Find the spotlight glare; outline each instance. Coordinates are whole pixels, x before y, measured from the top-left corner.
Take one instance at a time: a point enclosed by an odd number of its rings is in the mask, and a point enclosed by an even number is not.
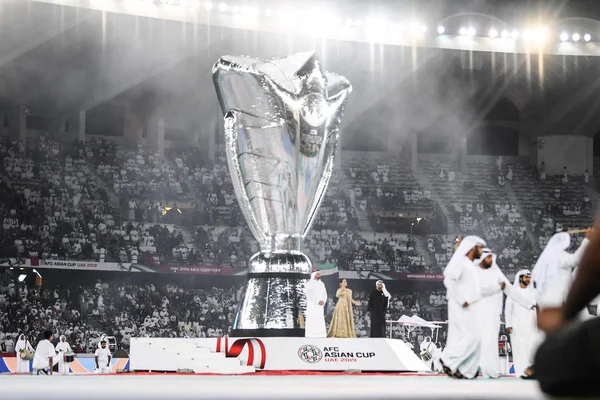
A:
[[[513,30],[511,34],[511,38],[514,39],[518,39],[519,35],[519,32],[517,30]]]
[[[536,33],[536,39],[539,41],[544,41],[547,37],[547,29],[543,28],[539,28]]]
[[[423,25],[422,24],[421,28],[420,28],[422,33],[426,33],[427,31],[427,26]]]
[[[578,42],[580,39],[581,38],[579,34],[578,33],[574,33],[572,36],[573,41]]]
[[[569,37],[568,33],[564,32],[563,31],[560,35],[560,39],[562,42],[566,42],[569,38]]]
[[[466,36],[468,32],[466,28],[465,27],[461,27],[459,30],[459,34],[462,36]]]
[[[523,39],[528,40],[530,40],[532,36],[532,32],[529,30],[525,30],[523,33]]]
[[[219,6],[219,10],[223,12],[227,11],[227,4],[223,3],[220,3]]]
[[[443,34],[445,33],[445,27],[443,26],[438,26],[437,30],[438,34],[442,35]]]
[[[584,36],[584,40],[587,42],[591,41],[591,35],[586,33]]]
[[[205,9],[210,10],[213,8],[213,3],[209,1],[206,1],[204,4]]]
[[[472,36],[471,37],[475,36],[476,32],[475,28],[472,27],[468,29],[468,36]]]
[[[501,37],[504,39],[508,39],[510,36],[509,32],[507,30],[503,30],[501,33]]]
[[[497,30],[493,29],[492,28],[489,32],[489,36],[492,38],[496,38],[498,35],[498,34]]]

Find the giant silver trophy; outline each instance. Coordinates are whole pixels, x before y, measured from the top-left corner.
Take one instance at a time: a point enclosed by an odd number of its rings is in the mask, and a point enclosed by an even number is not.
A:
[[[250,258],[245,289],[233,327],[231,336],[305,336],[302,314],[306,304],[304,285],[312,270],[312,263],[302,251],[302,240],[308,232],[323,197],[332,173],[342,114],[352,87],[344,77],[322,71],[318,60],[312,52],[269,61],[242,57],[224,56],[213,66],[213,79],[224,116],[227,159],[236,195],[251,231],[260,245],[260,252]]]

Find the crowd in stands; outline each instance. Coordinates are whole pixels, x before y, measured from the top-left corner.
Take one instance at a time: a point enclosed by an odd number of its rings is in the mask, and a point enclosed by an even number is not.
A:
[[[20,333],[25,333],[31,342],[37,342],[44,330],[52,330],[58,336],[64,334],[76,352],[90,352],[96,348],[101,335],[115,336],[118,347],[128,349],[131,337],[141,336],[158,337],[222,337],[230,332],[241,293],[240,281],[205,289],[184,288],[172,283],[157,284],[151,283],[136,284],[124,283],[117,278],[108,281],[100,281],[85,286],[73,285],[66,287],[36,288],[23,283],[0,286],[0,352],[13,350],[14,342]],[[445,304],[447,300],[440,289],[429,292],[415,291],[393,294],[386,318],[397,320],[403,315],[418,315],[427,320],[446,320]],[[370,329],[366,308],[370,291],[354,290],[354,296],[361,304],[354,307],[356,332],[359,337],[367,337]],[[414,342],[416,350],[422,339],[417,342],[421,329],[410,334],[399,327],[395,327],[392,333],[394,337]],[[328,301],[326,320],[330,322],[334,307],[334,298],[330,292]],[[440,338],[445,338],[445,331],[440,333]]]
[[[234,194],[223,151],[211,162],[194,146],[166,150],[163,158],[143,145],[125,146],[104,138],[92,138],[85,142],[62,142],[43,135],[24,141],[0,136],[0,190],[5,194],[0,202],[0,251],[2,256],[160,264],[215,265],[241,267],[259,247],[248,230]],[[306,242],[306,250],[315,263],[338,263],[339,267],[360,271],[394,272],[441,271],[452,249],[444,244],[451,238],[431,235],[425,242],[431,256],[417,252],[413,238],[367,238],[363,232],[378,223],[366,217],[398,210],[431,210],[433,191],[437,190],[439,203],[445,206],[457,232],[480,235],[491,243],[508,272],[531,265],[552,232],[568,227],[575,219],[580,227],[591,216],[592,202],[583,187],[590,177],[569,177],[567,170],[560,177],[547,177],[542,164],[541,172],[519,163],[508,165],[499,157],[495,163],[473,165],[465,175],[444,164],[424,164],[433,187],[422,187],[405,163],[400,161],[350,157],[342,173],[335,172]],[[538,190],[531,201],[531,184]],[[508,185],[514,192],[515,196],[508,195]]]

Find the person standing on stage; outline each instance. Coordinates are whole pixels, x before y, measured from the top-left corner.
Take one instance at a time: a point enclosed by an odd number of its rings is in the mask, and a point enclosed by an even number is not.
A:
[[[72,352],[72,350],[66,339],[65,335],[61,335],[59,339],[59,343],[56,345],[55,350],[58,354],[59,359],[58,364],[58,373],[68,373],[70,372],[68,363],[64,359],[65,354]]]
[[[27,350],[34,353],[34,350],[24,334],[21,334],[16,344],[15,349],[17,361],[17,373],[30,373],[30,360],[22,358],[20,354],[22,350]]]
[[[312,338],[322,338],[327,337],[327,331],[325,322],[324,307],[327,301],[327,292],[324,284],[321,280],[321,276],[319,271],[316,271],[311,274],[311,279],[306,283],[305,287],[307,302],[306,308],[305,329],[305,337]]]
[[[478,373],[481,349],[478,321],[478,310],[473,303],[480,299],[481,293],[478,276],[478,269],[474,261],[481,257],[485,241],[477,236],[467,236],[462,241],[458,241],[456,250],[444,271],[444,284],[447,290],[448,308],[448,329],[447,342],[440,361],[443,370],[448,376],[459,379],[474,379]]]
[[[370,338],[386,338],[386,322],[385,317],[389,301],[391,297],[390,293],[387,290],[383,281],[379,280],[376,283],[376,289],[371,292],[368,303],[368,311],[370,318],[371,325]]]
[[[519,377],[524,375],[525,371],[529,366],[539,339],[539,332],[537,326],[536,310],[527,307],[515,302],[511,298],[507,298],[504,311],[507,330],[511,337],[515,375]],[[513,287],[515,291],[519,292],[521,296],[528,298],[531,302],[535,302],[535,290],[530,283],[531,277],[530,271],[525,269],[518,272],[515,276]]]
[[[328,337],[343,338],[356,338],[353,310],[352,305],[359,305],[361,303],[352,299],[352,291],[348,288],[346,279],[342,279],[340,286],[336,293],[338,301],[335,307],[332,320],[329,328]]]
[[[106,340],[102,340],[100,343],[100,348],[96,349],[95,354],[95,360],[96,366],[95,373],[100,373],[105,374],[110,372],[110,368],[111,354],[107,344]]]

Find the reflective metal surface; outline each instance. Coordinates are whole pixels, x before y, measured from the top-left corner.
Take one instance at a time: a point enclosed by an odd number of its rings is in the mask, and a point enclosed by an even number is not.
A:
[[[343,77],[322,71],[320,63],[313,53],[301,53],[285,58],[267,61],[243,57],[224,56],[213,66],[213,78],[219,100],[224,114],[227,159],[234,187],[240,206],[252,232],[260,244],[261,254],[253,257],[249,270],[248,286],[236,319],[235,329],[299,329],[296,319],[292,317],[303,304],[303,291],[295,292],[308,279],[312,264],[302,252],[302,240],[308,232],[324,194],[332,173],[342,113],[351,89],[349,82]],[[268,303],[262,309],[258,303],[266,299]],[[289,293],[292,287],[294,295],[279,295],[276,293]],[[254,299],[260,293],[261,299]]]
[[[277,332],[276,336],[297,336],[303,334],[303,320],[300,316],[305,308],[306,302],[304,291],[304,284],[312,269],[312,265],[308,257],[302,254],[294,254],[276,253],[268,257],[263,253],[258,253],[250,259],[244,296],[241,301],[233,328],[236,336],[248,336],[248,334],[239,334],[243,332],[254,331],[250,336],[274,336],[274,332],[266,332],[273,330]],[[289,330],[286,334],[282,329]]]

